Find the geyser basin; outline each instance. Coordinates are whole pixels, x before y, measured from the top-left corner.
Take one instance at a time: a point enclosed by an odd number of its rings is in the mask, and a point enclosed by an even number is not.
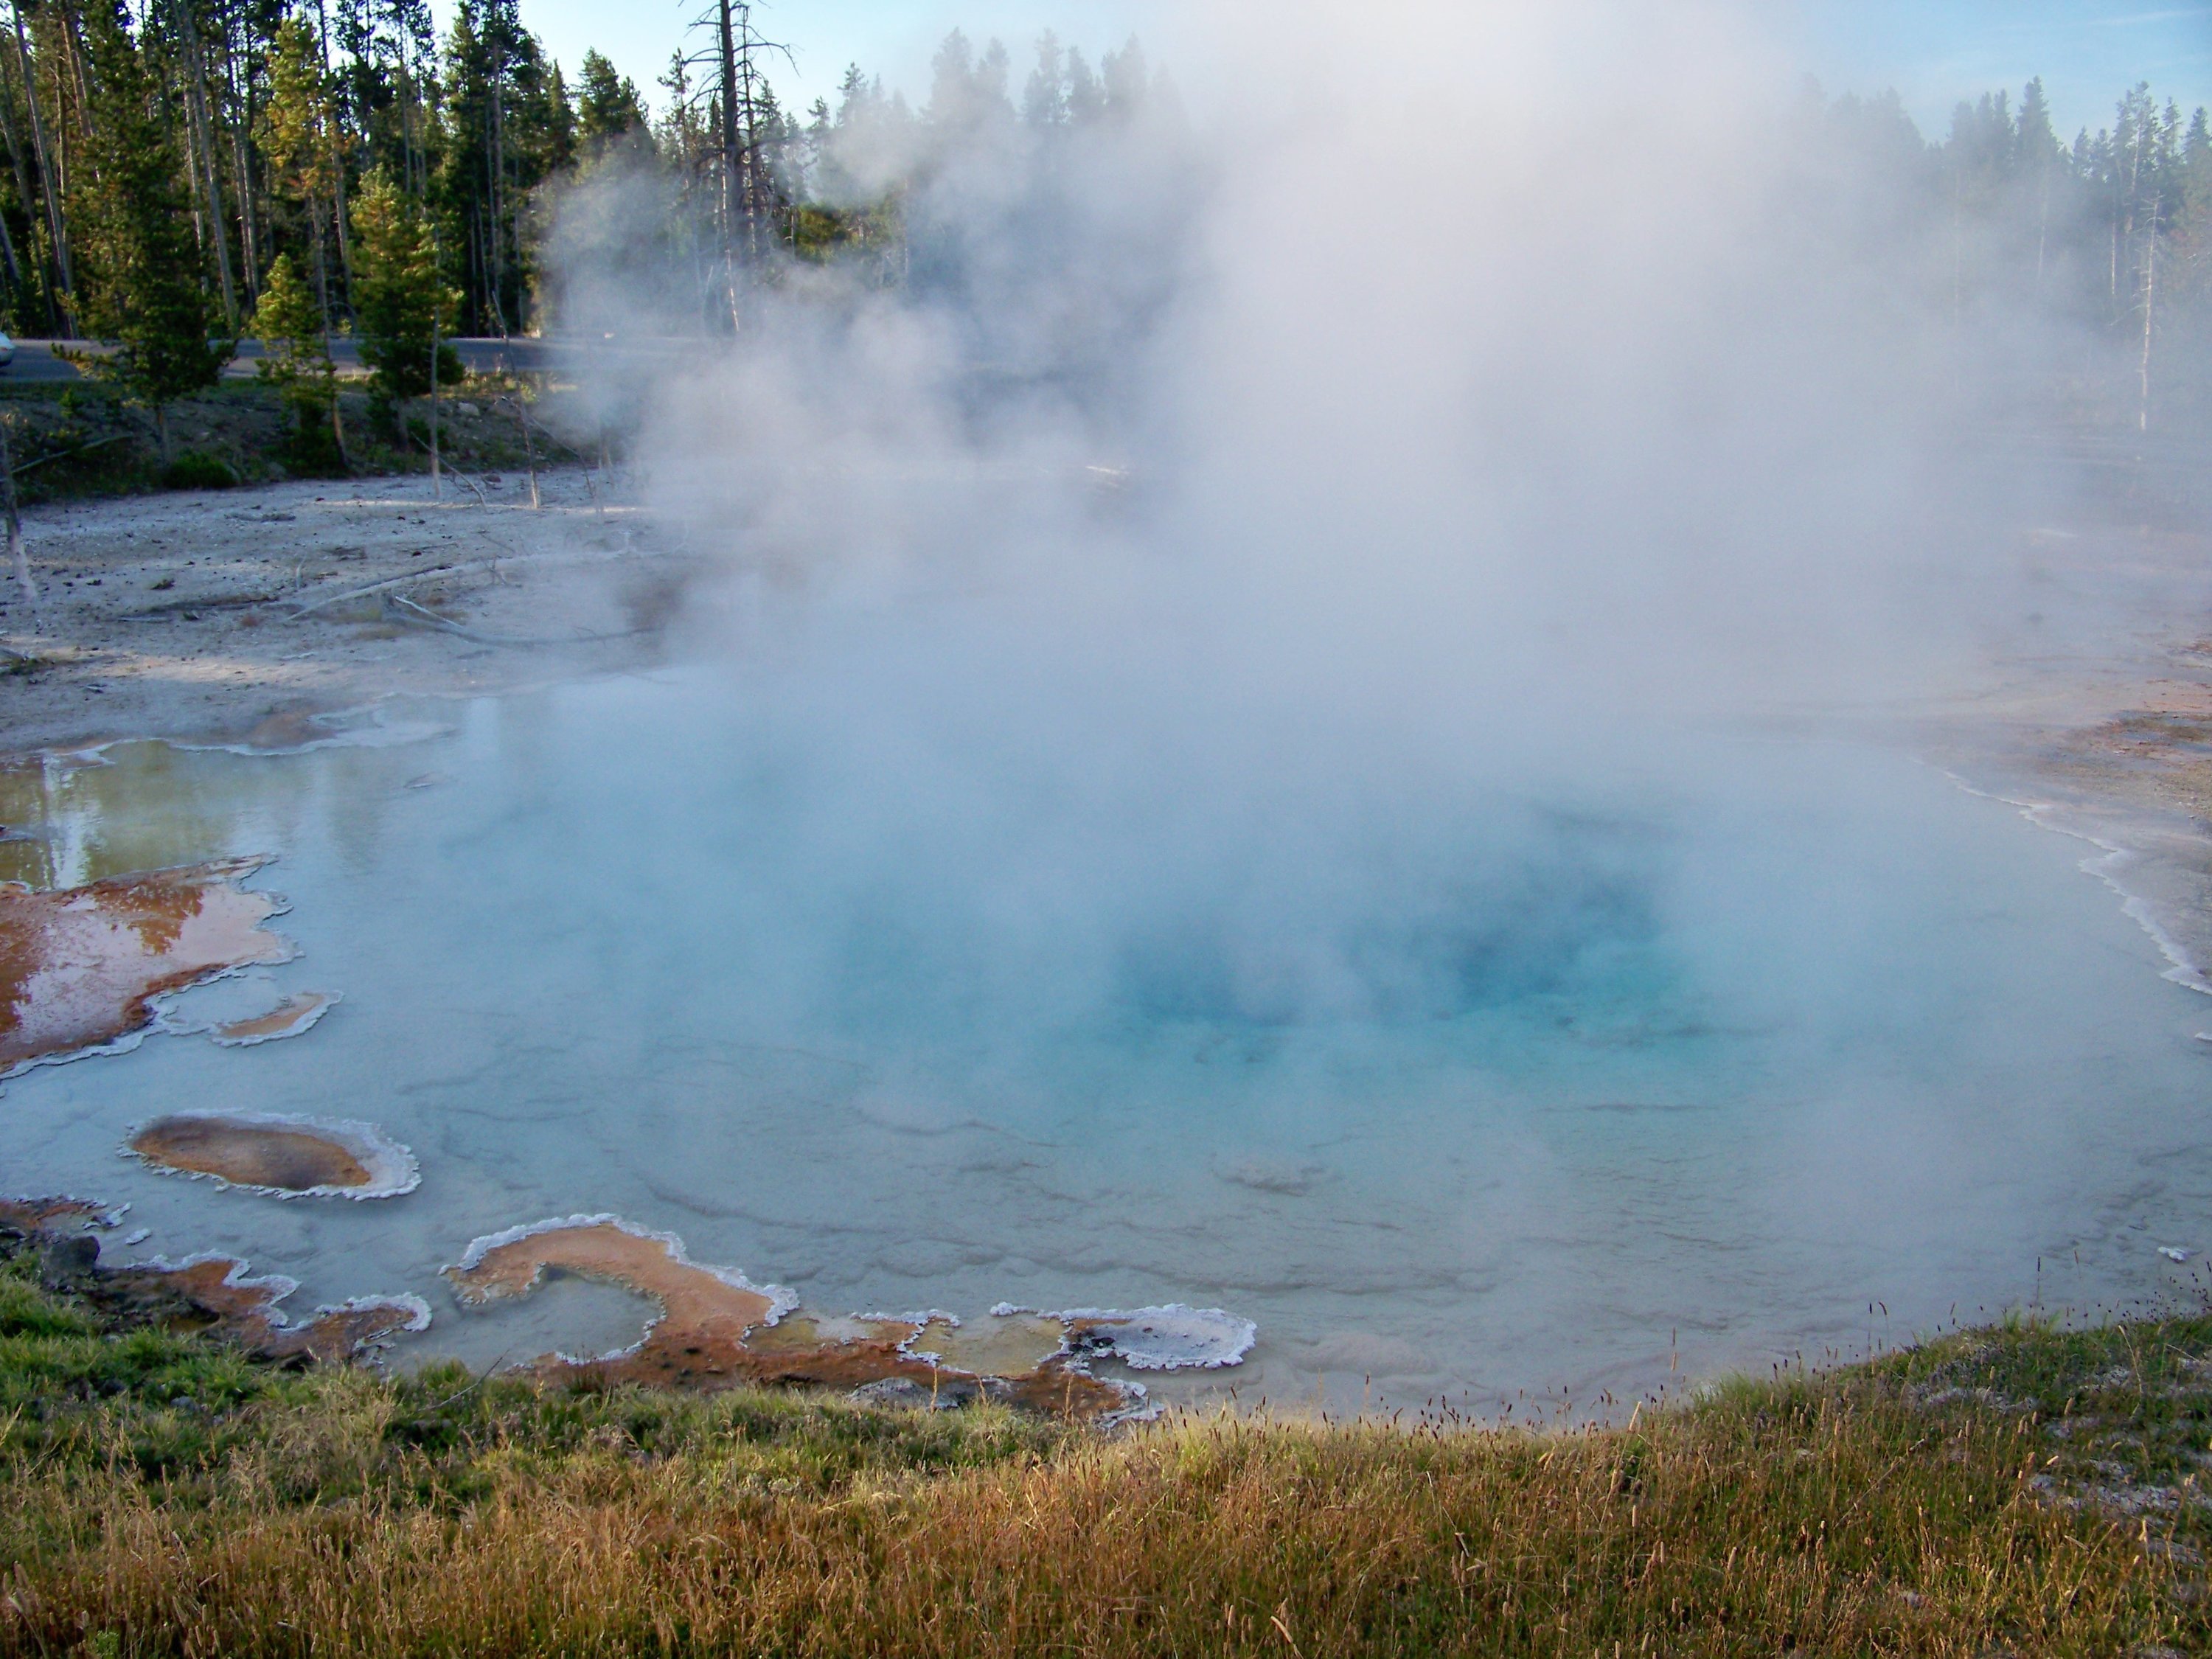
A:
[[[589,684],[444,711],[452,734],[408,746],[255,757],[121,744],[100,763],[47,768],[21,876],[63,889],[137,868],[273,854],[302,961],[275,970],[270,1001],[305,974],[345,1000],[302,1038],[237,1049],[180,1036],[11,1078],[0,1117],[4,1188],[130,1200],[156,1250],[217,1249],[302,1280],[304,1304],[404,1288],[428,1297],[438,1318],[420,1346],[483,1361],[635,1342],[645,1310],[620,1291],[568,1283],[508,1307],[464,1311],[438,1276],[471,1240],[554,1214],[615,1212],[835,1310],[1216,1305],[1258,1322],[1261,1343],[1242,1370],[1149,1382],[1164,1396],[1206,1386],[1310,1400],[1316,1387],[1492,1407],[1520,1389],[1626,1393],[1669,1373],[1862,1346],[1978,1309],[2126,1298],[2178,1274],[2158,1245],[2212,1245],[2203,999],[2162,979],[2158,949],[2076,866],[2082,848],[1880,746],[1649,732],[1600,763],[1513,775],[1417,766],[1356,789],[1328,765],[1170,780],[1082,737],[968,749],[795,702],[768,675]],[[190,1109],[367,1118],[421,1159],[421,1188],[390,1204],[310,1206],[228,1199],[115,1156],[131,1125]]]

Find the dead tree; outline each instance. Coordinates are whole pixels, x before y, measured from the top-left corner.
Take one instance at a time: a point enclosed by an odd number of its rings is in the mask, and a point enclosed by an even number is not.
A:
[[[31,615],[33,633],[41,632],[37,591],[30,569],[21,530],[9,422],[0,417],[0,507],[4,507],[6,537],[9,558],[21,593]]]
[[[62,295],[73,297],[74,285],[57,170],[50,152],[40,108],[33,70],[27,50],[19,4],[11,4],[12,43],[23,84],[35,158],[41,175],[41,191],[47,216],[57,284]],[[73,334],[75,326],[69,305],[63,304],[61,322]]]
[[[750,23],[749,0],[714,0],[711,9],[695,20],[693,27],[710,31],[711,48],[684,60],[687,65],[709,64],[715,71],[711,85],[716,106],[717,158],[720,171],[718,210],[721,259],[732,329],[742,328],[745,290],[756,279],[774,239],[775,191],[761,143],[760,116],[764,83],[757,59],[763,53],[791,54],[786,46],[761,38]]]
[[[2145,252],[2142,305],[2142,328],[2139,370],[2139,432],[2147,432],[2150,401],[2154,316],[2157,289],[2158,235],[2162,202],[2159,191],[2154,191],[2149,207]]]

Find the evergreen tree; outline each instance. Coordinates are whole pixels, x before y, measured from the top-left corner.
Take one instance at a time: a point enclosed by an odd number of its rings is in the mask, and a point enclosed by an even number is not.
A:
[[[444,58],[447,71],[441,108],[444,155],[436,195],[456,234],[456,264],[464,279],[466,313],[474,327],[504,335],[526,326],[535,273],[529,204],[533,190],[574,160],[574,116],[558,73],[538,40],[522,24],[516,0],[460,0]]]
[[[587,50],[582,60],[576,106],[575,136],[586,159],[596,159],[611,143],[636,137],[650,143],[648,116],[635,85],[628,77],[620,76],[611,61],[594,50]]]
[[[1025,85],[1022,109],[1023,119],[1032,130],[1047,131],[1060,126],[1068,119],[1065,55],[1055,33],[1047,29],[1036,41],[1036,64]]]
[[[267,94],[259,112],[257,137],[266,163],[268,194],[282,223],[276,229],[307,255],[317,302],[325,321],[343,312],[343,285],[334,278],[331,242],[342,189],[343,155],[337,138],[334,90],[314,29],[301,15],[285,15],[272,33],[267,61]]]
[[[2016,127],[2016,148],[2022,173],[2034,176],[2050,167],[2063,164],[2065,152],[2053,129],[2045,90],[2039,76],[2030,81],[2023,90]]]
[[[401,401],[431,391],[433,338],[451,332],[456,297],[444,285],[427,216],[385,173],[372,174],[354,205],[356,273],[356,333],[362,361],[370,368],[373,394],[380,404],[394,411]],[[451,386],[464,372],[457,354],[442,343],[437,349],[435,382]]]
[[[1132,35],[1119,53],[1109,52],[1102,57],[1100,73],[1104,113],[1118,120],[1133,121],[1146,106],[1150,90],[1150,76],[1146,57],[1138,40]]]
[[[172,130],[164,118],[157,85],[131,35],[122,0],[100,0],[84,11],[93,104],[72,185],[81,313],[95,332],[116,342],[115,353],[93,367],[153,411],[164,465],[173,459],[166,406],[174,400],[214,386],[235,349],[235,338],[215,340],[216,319]]]
[[[1080,52],[1071,48],[1066,57],[1066,107],[1069,124],[1079,126],[1090,125],[1103,114],[1105,105],[1104,91]]]
[[[266,353],[258,364],[259,377],[276,386],[295,416],[295,453],[311,467],[335,459],[342,468],[346,461],[335,370],[319,305],[288,253],[279,255],[266,274],[252,324]]]

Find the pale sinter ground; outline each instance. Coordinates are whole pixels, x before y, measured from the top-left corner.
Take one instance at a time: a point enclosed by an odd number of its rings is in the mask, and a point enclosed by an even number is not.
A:
[[[569,469],[539,473],[539,508],[523,475],[479,478],[482,492],[449,477],[438,499],[427,476],[311,481],[236,490],[167,494],[36,507],[24,514],[27,550],[39,600],[35,620],[11,572],[0,587],[0,640],[16,657],[0,687],[0,750],[17,752],[149,735],[287,747],[303,739],[302,716],[368,704],[391,693],[491,694],[552,678],[629,669],[656,660],[691,566],[681,537],[662,533],[610,477]]]

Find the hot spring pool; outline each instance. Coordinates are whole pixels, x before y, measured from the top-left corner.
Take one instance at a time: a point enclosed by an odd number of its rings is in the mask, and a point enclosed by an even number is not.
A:
[[[520,697],[386,711],[389,743],[254,756],[133,743],[9,778],[4,874],[48,886],[224,855],[277,855],[248,885],[283,894],[298,959],[185,994],[213,1012],[311,990],[343,998],[311,1031],[246,1048],[178,1035],[15,1077],[0,1102],[0,1188],[127,1200],[141,1254],[222,1249],[303,1280],[302,1303],[410,1289],[436,1313],[416,1348],[486,1362],[629,1341],[642,1321],[635,1298],[573,1280],[495,1312],[459,1310],[437,1275],[473,1237],[550,1216],[613,1212],[831,1310],[1217,1304],[1258,1322],[1248,1363],[1163,1391],[1495,1408],[1522,1390],[1591,1402],[1723,1366],[1842,1352],[2013,1304],[2112,1304],[2188,1277],[2157,1246],[2212,1247],[2211,1012],[2079,861],[2087,849],[1881,745],[1671,731],[1605,750],[1603,764],[1502,784],[1413,757],[1209,772],[1205,757],[1023,720],[1010,741],[968,745],[939,721],[848,720],[836,697],[701,672],[568,685]],[[188,1106],[371,1121],[420,1158],[420,1188],[386,1203],[284,1201],[160,1176],[117,1155],[131,1125]]]

